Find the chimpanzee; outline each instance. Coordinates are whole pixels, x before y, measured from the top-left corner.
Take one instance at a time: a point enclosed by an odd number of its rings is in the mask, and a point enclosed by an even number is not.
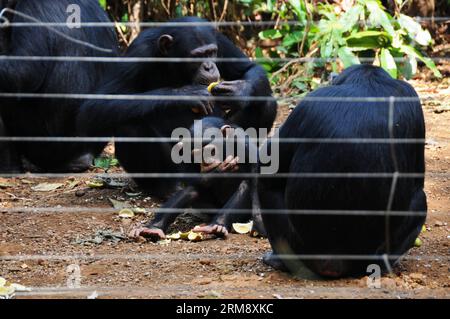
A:
[[[256,190],[255,179],[249,178],[242,179],[237,177],[225,178],[213,175],[238,171],[242,173],[257,173],[258,165],[258,150],[256,144],[250,142],[249,136],[244,133],[242,129],[220,117],[208,117],[196,121],[190,130],[191,141],[182,141],[174,147],[175,151],[182,154],[187,151],[189,161],[182,163],[182,171],[188,173],[204,173],[200,177],[183,179],[185,186],[172,195],[152,221],[144,226],[134,228],[130,233],[130,237],[147,236],[154,239],[165,238],[165,233],[179,214],[180,210],[188,207],[210,209],[210,224],[205,226],[196,226],[193,231],[214,234],[218,237],[225,237],[234,222],[242,222],[253,219],[253,232],[264,236],[265,232],[260,214]],[[195,144],[196,139],[201,140],[200,145]],[[242,212],[235,212],[238,208]],[[199,157],[195,161],[195,156]]]
[[[87,101],[81,108],[78,119],[79,131],[91,136],[144,137],[170,137],[175,128],[190,128],[195,119],[200,119],[206,115],[215,115],[244,128],[254,127],[270,129],[276,115],[276,102],[271,96],[272,92],[266,74],[262,68],[248,59],[231,41],[211,27],[204,24],[205,20],[194,17],[186,17],[169,21],[170,25],[142,31],[127,50],[125,57],[164,58],[173,59],[169,61],[125,63],[116,66],[116,71],[105,85],[101,86],[97,92],[103,94],[125,94],[133,96],[133,99],[93,100]],[[174,143],[127,143],[118,141],[116,145],[116,154],[122,166],[128,173],[169,173],[180,172],[180,167],[173,162],[170,155]],[[165,178],[135,178],[136,183],[154,195],[163,197],[173,191],[177,180]],[[234,101],[210,101],[213,94],[223,97],[231,97]],[[214,58],[240,58],[244,61],[219,61],[215,64]],[[207,85],[220,79],[224,80],[212,89],[211,95],[207,89]],[[257,101],[247,99],[255,96],[266,97],[267,101]],[[195,61],[173,62],[178,58],[191,58]],[[196,96],[187,100],[185,96]]]
[[[427,208],[424,188],[424,178],[365,176],[361,177],[296,178],[276,179],[260,179],[258,189],[264,222],[274,254],[266,256],[265,262],[294,272],[298,264],[294,260],[276,256],[293,254],[312,255],[362,255],[359,259],[344,258],[302,259],[312,271],[324,276],[335,277],[364,274],[369,264],[378,264],[384,269],[412,247],[423,225]],[[381,68],[369,65],[357,65],[347,69],[335,79],[332,85],[316,90],[297,106],[280,129],[279,138],[373,138],[420,139],[419,143],[289,143],[280,143],[279,153],[280,173],[395,173],[424,173],[424,143],[425,133],[424,120],[420,102],[415,91],[408,83],[393,79]],[[391,134],[389,123],[390,102],[338,101],[342,97],[392,97],[401,98],[393,103],[393,121]],[[311,210],[311,214],[289,214],[264,213],[264,209],[278,209]],[[361,211],[361,215],[329,215],[319,213],[328,210],[347,211]],[[411,215],[376,215],[374,211],[389,211],[395,212],[402,211]],[[381,256],[385,254],[391,255],[389,260],[363,258],[367,256]],[[335,101],[314,99],[337,97]]]
[[[272,175],[259,175],[257,186],[263,222],[274,253],[264,256],[264,261],[275,268],[295,273],[300,269],[302,262],[315,273],[327,277],[337,277],[366,274],[368,264],[377,264],[385,271],[413,246],[425,220],[427,211],[426,196],[423,190],[425,125],[420,102],[415,91],[408,83],[393,79],[381,68],[370,65],[357,65],[344,70],[329,86],[321,88],[309,94],[293,111],[278,132],[279,142],[276,137],[269,139],[260,149],[278,160],[280,176]],[[316,139],[382,139],[368,143],[364,140],[360,142],[296,141],[282,142],[285,138]],[[235,193],[237,208],[248,198],[251,187],[243,193]],[[389,138],[414,140],[389,143]],[[396,175],[395,172],[419,174],[411,176]],[[361,100],[368,97],[385,99],[368,101]],[[398,98],[392,105],[388,97]],[[323,173],[344,175],[318,176]],[[304,175],[286,177],[290,173]],[[227,210],[232,211],[234,207],[227,206]],[[345,98],[357,98],[351,102]]]
[[[109,27],[96,28],[42,27],[18,27],[13,25],[2,31],[1,43],[2,54],[13,56],[117,56],[118,43],[113,29]],[[108,65],[104,63],[65,61],[27,61],[0,59],[0,93],[89,93],[100,84],[105,76]],[[9,98],[1,98],[0,119],[3,123],[0,136],[68,137],[77,136],[75,121],[81,102],[75,99]],[[0,166],[0,172],[19,172],[24,170],[22,159],[32,168],[44,171],[74,171],[86,169],[91,163],[91,145],[78,143],[38,142],[10,142],[0,144],[2,151]],[[1,2],[1,10],[7,7],[21,13],[20,15],[8,11],[2,16],[13,23],[34,22],[25,18],[22,13],[43,22],[66,23],[69,15],[66,11],[70,5],[78,5],[81,10],[81,22],[109,22],[108,17],[97,1],[81,0],[15,0]],[[96,50],[92,44],[110,51],[110,53]],[[78,43],[84,41],[86,45]],[[68,38],[76,40],[71,42]]]

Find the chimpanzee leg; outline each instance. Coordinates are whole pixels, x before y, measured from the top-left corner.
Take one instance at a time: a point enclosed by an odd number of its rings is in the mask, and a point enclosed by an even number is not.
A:
[[[237,191],[232,196],[214,218],[212,224],[215,225],[222,225],[229,229],[231,229],[233,222],[241,222],[248,221],[251,217],[253,220],[253,231],[262,236],[266,236],[266,233],[260,212],[260,207],[256,188],[252,186],[250,181],[245,180],[240,183]],[[252,214],[243,214],[235,211],[238,210],[249,210],[252,209]]]
[[[174,222],[176,218],[180,213],[178,209],[187,207],[198,197],[198,193],[193,186],[189,186],[178,191],[162,206],[160,211],[156,213],[154,219],[143,227],[134,228],[129,235],[131,237],[145,236],[150,237],[156,240],[163,238],[165,238],[165,234],[170,225]],[[174,209],[174,212],[169,210]]]
[[[392,241],[392,245],[394,249],[393,254],[398,255],[402,255],[409,250],[413,246],[416,239],[419,235],[426,218],[426,216],[407,216],[402,223],[402,227],[396,230],[393,234]],[[420,189],[417,189],[412,198],[409,209],[410,213],[418,212],[422,213],[427,211],[426,195],[421,187]]]
[[[262,210],[262,219],[267,229],[267,234],[273,250],[273,252],[267,253],[262,260],[267,264],[276,269],[283,271],[288,271],[287,264],[276,255],[280,255],[293,254],[293,250],[290,246],[292,242],[291,237],[289,233],[291,230],[290,222],[287,215],[282,212],[277,212],[274,210],[278,210],[282,211],[286,209],[284,197],[284,193],[280,191],[270,190],[264,188],[264,181],[261,181],[259,189],[259,197]]]
[[[170,157],[173,144],[156,142],[157,143],[137,142],[118,142],[115,144],[116,150],[116,155],[123,168],[130,174],[155,173],[177,173],[179,170]],[[135,177],[134,180],[138,185],[152,194],[159,197],[166,197],[173,192],[178,181],[176,178],[155,178]],[[121,127],[115,136],[122,137],[161,137],[154,129],[137,125],[133,126]]]

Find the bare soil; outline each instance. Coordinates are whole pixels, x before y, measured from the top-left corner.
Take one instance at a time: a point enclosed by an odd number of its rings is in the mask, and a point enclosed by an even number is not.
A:
[[[93,212],[90,208],[112,208],[109,198],[130,201],[134,206],[144,208],[151,213],[159,203],[146,195],[131,198],[122,189],[93,189],[86,186],[86,179],[81,179],[74,174],[73,178],[57,179],[22,178],[0,179],[0,236],[0,276],[12,282],[19,283],[33,288],[32,292],[17,294],[18,298],[39,298],[44,297],[85,298],[95,290],[101,298],[450,298],[450,266],[449,262],[450,232],[450,182],[447,178],[428,176],[425,185],[428,198],[429,212],[426,224],[427,229],[420,237],[423,243],[420,247],[411,249],[406,259],[396,268],[394,273],[383,277],[381,289],[369,289],[366,284],[367,278],[354,278],[335,280],[323,280],[306,274],[300,278],[295,278],[271,269],[262,263],[262,255],[271,249],[267,240],[232,233],[227,240],[211,240],[199,242],[173,241],[167,244],[122,240],[118,242],[106,241],[100,244],[87,243],[79,244],[74,241],[91,237],[99,230],[111,230],[125,234],[132,224],[147,220],[150,216],[138,215],[132,220],[119,218],[117,212]],[[410,81],[421,95],[432,94],[434,99],[424,103],[427,131],[426,161],[428,173],[448,173],[450,168],[450,111],[442,111],[450,106],[449,78],[439,82]],[[64,183],[61,188],[50,192],[37,192],[31,188],[43,182]],[[173,230],[186,229],[199,222],[188,216],[182,216],[174,226]],[[76,265],[80,267],[81,288],[72,289],[73,268],[68,265]],[[277,122],[278,126],[289,112],[287,107],[283,105]],[[26,211],[27,208],[48,207],[48,211]],[[81,212],[63,210],[74,206],[83,208]],[[16,260],[1,259],[10,255],[19,256]],[[17,208],[19,212],[10,212],[10,208]],[[92,173],[101,171],[93,168]],[[73,181],[80,181],[74,187]],[[43,255],[55,256],[50,259]]]

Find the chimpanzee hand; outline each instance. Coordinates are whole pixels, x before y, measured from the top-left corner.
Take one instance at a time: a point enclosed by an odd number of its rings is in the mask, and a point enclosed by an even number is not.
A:
[[[222,225],[213,223],[214,224],[207,225],[203,225],[195,226],[193,230],[192,231],[194,232],[210,234],[214,235],[217,237],[227,237],[228,235],[228,231],[226,227]]]
[[[216,101],[216,105],[217,105],[223,109],[228,109],[233,110],[245,108],[250,102],[247,98],[251,96],[251,86],[250,82],[243,80],[236,80],[234,81],[225,81],[220,83],[212,88],[211,92],[213,96],[233,97],[242,99],[230,100],[226,100],[222,101],[220,100]]]
[[[206,86],[200,85],[189,85],[178,89],[176,93],[179,95],[194,96],[196,97],[191,99],[177,102],[182,104],[187,107],[188,107],[195,113],[201,113],[205,115],[213,114],[213,101],[207,99],[212,96],[208,91]]]
[[[159,228],[155,227],[147,226],[136,226],[130,231],[128,236],[131,238],[138,238],[139,236],[146,237],[150,238],[152,241],[156,241],[161,239],[165,239],[165,234],[163,230]]]

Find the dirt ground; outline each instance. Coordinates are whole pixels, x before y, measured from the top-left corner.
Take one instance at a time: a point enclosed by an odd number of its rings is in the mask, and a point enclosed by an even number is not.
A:
[[[382,278],[381,289],[368,289],[365,278],[333,280],[321,280],[306,273],[298,279],[273,270],[262,263],[262,255],[269,250],[268,240],[233,234],[226,240],[211,240],[199,242],[175,241],[167,243],[136,242],[124,239],[117,242],[105,240],[102,244],[79,242],[102,230],[112,230],[119,233],[127,232],[131,224],[149,219],[147,215],[137,215],[133,220],[120,218],[117,210],[93,212],[92,208],[113,209],[109,198],[129,202],[134,206],[144,208],[150,216],[158,203],[143,194],[132,198],[123,189],[92,189],[85,184],[89,178],[81,179],[74,174],[72,178],[58,179],[26,178],[0,179],[0,277],[32,288],[31,292],[17,293],[18,298],[40,298],[44,297],[85,298],[94,292],[101,298],[450,298],[450,225],[450,181],[448,177],[450,166],[450,111],[443,110],[450,107],[450,82],[448,78],[438,82],[410,81],[421,95],[432,95],[433,99],[424,103],[427,131],[426,162],[428,175],[425,183],[429,209],[425,232],[420,235],[423,244],[418,248],[413,248],[393,273]],[[56,191],[36,192],[32,187],[44,182],[63,183]],[[174,230],[186,229],[198,222],[184,215],[174,226]],[[288,108],[283,106],[276,124],[281,122],[288,112]],[[80,207],[80,211],[64,210],[71,207]],[[92,168],[91,173],[102,171]],[[446,173],[441,176],[432,173]],[[78,266],[80,271],[77,283]]]

